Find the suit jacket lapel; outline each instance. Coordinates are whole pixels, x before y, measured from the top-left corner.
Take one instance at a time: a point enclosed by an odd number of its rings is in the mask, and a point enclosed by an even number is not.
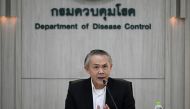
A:
[[[82,99],[80,100],[85,99],[86,103],[82,105],[87,105],[85,106],[86,108],[87,109],[93,109],[93,100],[92,93],[91,82],[91,78],[88,78],[85,84],[87,85],[85,85],[84,94],[84,98],[80,98]]]
[[[113,97],[113,89],[112,91],[113,85],[112,87],[113,83],[112,85],[112,79],[110,77],[108,80],[106,92],[106,104],[111,108],[109,109],[114,109],[115,107],[112,100],[111,99],[110,94],[109,96],[108,90],[108,88]]]

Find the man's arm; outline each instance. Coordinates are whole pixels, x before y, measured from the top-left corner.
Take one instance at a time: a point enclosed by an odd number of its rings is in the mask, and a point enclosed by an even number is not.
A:
[[[126,88],[128,88],[126,92],[126,96],[125,100],[124,107],[123,109],[135,109],[135,101],[133,95],[132,83],[130,82],[129,86]]]
[[[69,86],[67,96],[65,102],[65,109],[76,109],[75,106],[74,100],[71,92],[71,83],[69,83]]]

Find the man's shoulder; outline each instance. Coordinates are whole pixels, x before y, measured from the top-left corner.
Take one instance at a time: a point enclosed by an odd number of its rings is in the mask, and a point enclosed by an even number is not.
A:
[[[83,82],[87,79],[79,79],[75,80],[69,82],[72,84],[78,84]]]
[[[118,87],[124,87],[129,86],[129,88],[132,84],[132,82],[124,79],[116,78],[110,78],[108,82],[110,81],[110,84],[115,86]]]
[[[110,84],[108,80],[109,85],[108,83],[108,88],[111,90],[117,90],[119,94],[120,93],[131,93],[132,89],[132,82],[131,82],[127,80],[123,79],[113,78],[115,79],[110,79]]]
[[[77,92],[75,93],[81,93],[85,91],[85,90],[89,90],[91,86],[91,84],[90,79],[77,79],[79,80],[74,80],[69,82],[69,90],[73,93]]]
[[[116,78],[110,78],[110,81],[113,81],[115,83],[120,83],[127,84],[131,84],[132,82],[124,79]]]
[[[75,86],[79,86],[83,84],[85,84],[91,81],[90,80],[89,78],[87,79],[80,79],[74,80],[69,82],[70,85]]]

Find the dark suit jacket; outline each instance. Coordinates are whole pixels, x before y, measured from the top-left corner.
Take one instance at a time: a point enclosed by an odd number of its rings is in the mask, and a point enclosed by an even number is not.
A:
[[[70,82],[69,85],[67,97],[65,103],[65,109],[93,109],[93,100],[91,84],[91,80],[89,77],[88,79],[84,79],[73,81]],[[135,101],[133,97],[132,84],[131,82],[119,79],[117,79],[109,78],[108,81],[107,87],[110,91],[116,104],[118,108],[119,109],[135,109]],[[112,101],[110,96],[106,90],[106,103],[110,108],[111,109],[115,109],[114,103]]]

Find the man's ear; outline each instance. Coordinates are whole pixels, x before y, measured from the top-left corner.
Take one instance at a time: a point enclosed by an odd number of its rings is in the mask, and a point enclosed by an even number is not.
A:
[[[110,67],[112,71],[112,66],[114,65],[110,64]]]
[[[86,66],[83,67],[85,68],[83,69],[88,70],[88,67]]]
[[[84,66],[84,70],[85,69],[87,73],[89,73],[88,70],[88,66]]]

